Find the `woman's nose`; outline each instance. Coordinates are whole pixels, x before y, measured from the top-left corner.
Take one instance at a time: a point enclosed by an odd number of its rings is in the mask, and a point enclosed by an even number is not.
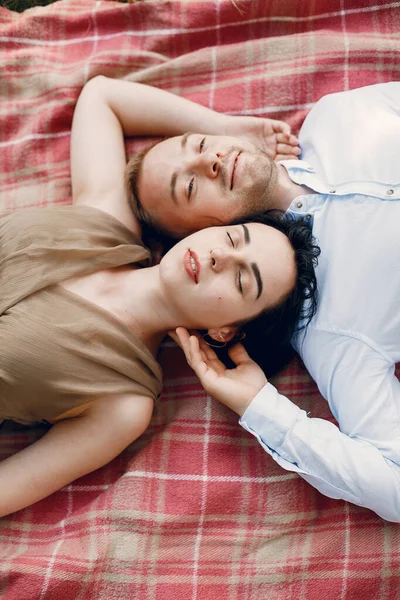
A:
[[[219,272],[232,265],[234,258],[232,250],[216,247],[210,251],[210,259],[212,268],[215,272]]]

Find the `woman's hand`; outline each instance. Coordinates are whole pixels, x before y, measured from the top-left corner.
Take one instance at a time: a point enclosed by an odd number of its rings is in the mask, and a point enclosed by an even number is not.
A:
[[[189,365],[195,372],[206,392],[233,410],[241,416],[256,395],[266,384],[267,380],[261,368],[250,358],[242,344],[237,344],[229,350],[229,356],[237,366],[233,369],[228,369],[218,358],[214,350],[201,339],[195,335],[190,335],[186,329],[180,327],[176,329],[176,334],[170,332],[170,336],[182,347]]]
[[[290,159],[297,159],[300,152],[297,137],[291,134],[290,126],[286,123],[282,121],[264,118],[241,116],[227,116],[224,133],[231,136],[246,140],[264,151],[270,159],[276,161]]]

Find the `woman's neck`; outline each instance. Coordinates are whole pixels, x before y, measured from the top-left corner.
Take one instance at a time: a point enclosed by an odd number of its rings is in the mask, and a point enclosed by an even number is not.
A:
[[[163,298],[159,281],[159,266],[137,269],[127,272],[122,291],[125,315],[125,319],[128,325],[138,337],[149,349],[155,355],[162,340],[169,330],[176,327],[176,320],[170,312],[169,308]]]

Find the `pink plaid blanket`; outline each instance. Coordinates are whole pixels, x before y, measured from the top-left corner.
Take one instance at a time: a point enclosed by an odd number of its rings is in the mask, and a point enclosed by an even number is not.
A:
[[[383,522],[369,511],[323,497],[299,477],[280,468],[237,423],[234,415],[205,395],[177,348],[169,344],[163,349],[164,393],[147,432],[111,464],[35,505],[0,521],[0,596],[5,600],[113,600],[298,600],[303,599],[380,600],[400,598],[400,527]],[[293,0],[237,0],[238,10],[230,0],[138,2],[134,4],[65,0],[47,7],[32,9],[20,15],[0,8],[0,208],[70,203],[69,147],[72,112],[83,83],[97,74],[144,82],[164,88],[223,112],[285,118],[297,132],[308,110],[323,94],[400,78],[400,3],[374,0],[321,0],[312,3]],[[332,418],[308,375],[295,360],[279,377],[277,387],[314,416]],[[43,434],[43,428],[29,429],[4,424],[0,431],[0,458],[6,457]]]

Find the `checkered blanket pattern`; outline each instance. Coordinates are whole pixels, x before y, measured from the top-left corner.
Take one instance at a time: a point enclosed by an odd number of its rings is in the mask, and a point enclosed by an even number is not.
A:
[[[147,433],[108,466],[77,481],[37,505],[0,520],[0,597],[4,600],[321,600],[383,600],[400,598],[400,527],[382,521],[369,511],[323,497],[299,477],[280,468],[237,423],[234,415],[204,394],[177,347],[167,344],[161,353],[166,382],[163,395]],[[400,3],[374,0],[321,0],[312,3],[289,0],[231,0],[175,1],[143,1],[132,4],[63,0],[45,8],[34,8],[20,15],[0,7],[0,207],[10,208],[70,203],[69,143],[73,109],[83,84],[97,73],[159,86],[222,112],[286,118],[296,133],[310,108],[323,94],[400,78]],[[314,416],[331,418],[312,381],[296,359],[277,379],[278,388]],[[4,424],[0,430],[0,459],[20,449],[44,433],[44,428],[29,429]]]

